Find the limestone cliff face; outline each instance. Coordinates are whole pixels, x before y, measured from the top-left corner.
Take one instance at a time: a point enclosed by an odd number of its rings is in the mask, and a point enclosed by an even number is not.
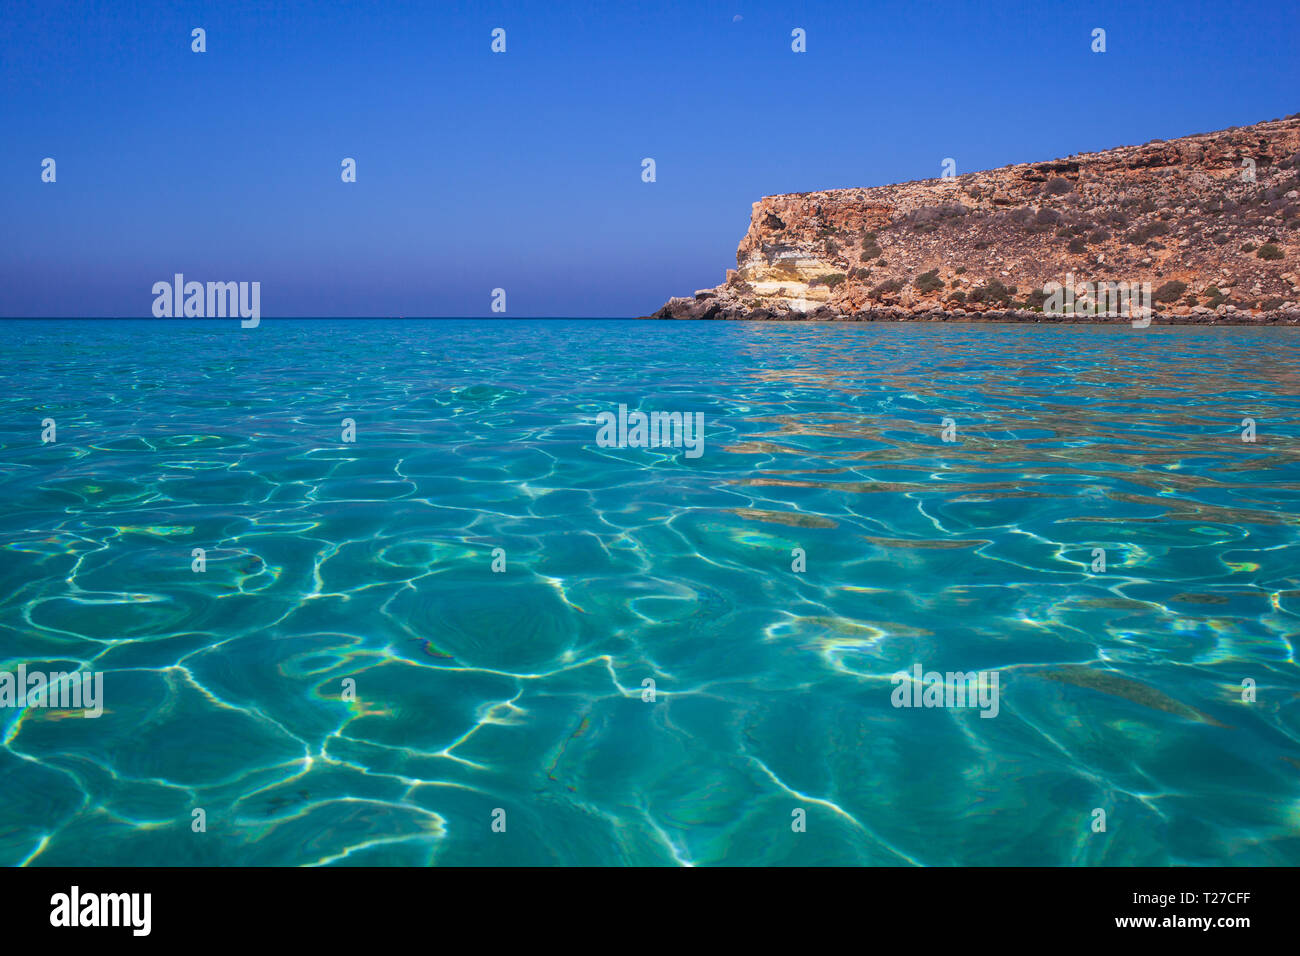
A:
[[[770,196],[754,204],[749,227],[737,250],[737,265],[721,286],[669,301],[653,318],[963,319],[1053,321],[1129,321],[1088,314],[1086,298],[1078,311],[1056,316],[1043,311],[1046,283],[1151,283],[1158,320],[1177,322],[1300,322],[1300,113],[1284,120],[945,178],[886,186]]]

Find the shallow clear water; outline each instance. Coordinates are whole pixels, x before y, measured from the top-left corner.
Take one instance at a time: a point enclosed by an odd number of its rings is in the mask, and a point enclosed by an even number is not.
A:
[[[265,321],[253,331],[232,322],[4,322],[0,387],[0,666],[103,671],[105,712],[97,720],[48,709],[0,708],[0,864],[1300,864],[1300,421],[1300,335],[1292,330],[543,321]],[[704,413],[705,451],[597,447],[596,414],[618,407]],[[892,707],[892,675],[919,664],[927,671],[997,671],[1000,709]],[[42,419],[56,420],[57,442],[41,444]],[[206,572],[190,568],[196,547],[207,548]],[[342,419],[356,421],[356,442],[342,442]],[[1257,442],[1241,441],[1245,417],[1256,421]],[[957,442],[942,441],[942,419],[953,419]]]

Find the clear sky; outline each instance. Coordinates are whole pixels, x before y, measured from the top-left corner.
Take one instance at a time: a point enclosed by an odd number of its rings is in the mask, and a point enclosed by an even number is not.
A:
[[[327,2],[69,3],[4,1],[0,37],[0,316],[150,316],[153,282],[172,278],[261,281],[264,316],[491,316],[491,289],[506,289],[508,316],[625,316],[649,313],[666,299],[723,281],[756,200],[763,195],[931,178],[951,156],[958,173],[1251,123],[1300,111],[1300,33],[1295,2],[859,2],[361,3]],[[343,157],[357,160],[357,183],[340,181]],[[491,30],[506,29],[506,53],[491,53]],[[190,51],[194,27],[206,29],[207,53]],[[56,159],[57,182],[41,182],[43,158]],[[807,53],[791,52],[794,28],[806,30]],[[1106,29],[1106,53],[1090,51],[1096,27]],[[656,160],[657,182],[641,181],[645,157]]]

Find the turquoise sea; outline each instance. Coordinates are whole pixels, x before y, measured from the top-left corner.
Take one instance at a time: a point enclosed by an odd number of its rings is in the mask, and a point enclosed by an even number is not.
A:
[[[1113,865],[1300,864],[1300,332],[1285,329],[546,321],[265,320],[254,330],[233,321],[0,321],[0,669],[102,672],[103,716],[39,707],[0,707],[0,864],[11,865]],[[704,451],[598,446],[596,416],[618,409],[704,414]],[[995,718],[970,707],[895,708],[893,674],[922,670],[996,673],[1001,698]]]

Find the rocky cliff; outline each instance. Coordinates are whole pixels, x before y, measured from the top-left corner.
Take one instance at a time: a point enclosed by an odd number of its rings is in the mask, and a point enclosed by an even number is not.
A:
[[[1130,321],[1126,315],[1092,315],[1087,296],[1063,308],[1044,291],[1049,282],[1086,292],[1082,283],[1150,283],[1154,320],[1177,323],[1300,323],[1300,113],[1286,119],[1053,160],[896,185],[769,196],[754,204],[749,227],[723,285],[671,300],[651,318],[1023,321]]]

